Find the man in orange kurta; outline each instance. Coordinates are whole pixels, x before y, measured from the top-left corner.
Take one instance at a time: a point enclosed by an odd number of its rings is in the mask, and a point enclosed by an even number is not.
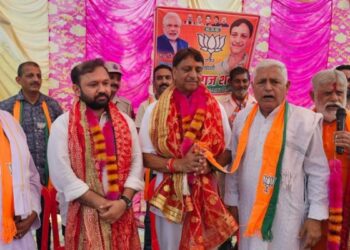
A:
[[[349,229],[345,224],[349,224],[349,211],[346,207],[350,205],[346,197],[349,196],[348,177],[348,169],[350,162],[349,156],[350,154],[350,114],[348,110],[345,122],[345,131],[337,131],[336,112],[339,107],[345,107],[346,103],[347,81],[344,73],[337,70],[324,70],[317,73],[312,79],[313,89],[311,95],[315,103],[315,108],[316,112],[322,113],[324,117],[323,128],[323,141],[324,149],[328,159],[331,173],[330,182],[333,178],[338,185],[329,185],[330,203],[330,215],[329,220],[323,222],[322,229],[322,237],[319,243],[312,250],[319,250],[348,249]],[[339,171],[332,171],[332,168],[335,167],[333,159],[341,161],[341,167],[339,164]],[[343,154],[336,153],[336,146],[343,147],[345,150]],[[336,194],[340,194],[337,199],[334,198]],[[339,178],[338,182],[335,178]]]

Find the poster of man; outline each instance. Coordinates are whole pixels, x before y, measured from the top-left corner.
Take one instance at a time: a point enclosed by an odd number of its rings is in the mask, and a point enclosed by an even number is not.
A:
[[[254,47],[259,21],[259,16],[250,14],[201,10],[161,7],[156,8],[155,27],[155,46],[154,66],[161,64],[171,65],[173,57],[178,50],[189,47],[192,47],[202,52],[205,59],[205,63],[203,75],[203,83],[207,86],[210,91],[216,95],[226,95],[230,90],[228,84],[230,70],[238,66],[249,68],[250,63]]]

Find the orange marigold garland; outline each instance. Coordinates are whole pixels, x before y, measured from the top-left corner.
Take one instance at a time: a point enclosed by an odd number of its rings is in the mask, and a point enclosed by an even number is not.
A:
[[[107,176],[108,186],[107,199],[114,200],[120,197],[120,188],[118,185],[118,171],[117,158],[115,152],[115,146],[112,123],[110,121],[106,122],[105,126],[101,129],[97,118],[89,108],[86,112],[87,116],[87,120],[89,124],[90,132],[91,137],[93,142],[93,150],[95,155],[95,159],[98,161],[99,169],[98,169],[100,180],[102,180],[102,175],[103,169],[105,167]]]

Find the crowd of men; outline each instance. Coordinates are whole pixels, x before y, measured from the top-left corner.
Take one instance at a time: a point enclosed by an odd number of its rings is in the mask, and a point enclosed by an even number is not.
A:
[[[314,102],[314,109],[308,109],[291,104],[285,99],[290,85],[286,66],[282,62],[272,59],[265,59],[256,66],[252,78],[247,68],[237,67],[230,71],[231,94],[219,102],[201,82],[204,60],[200,52],[192,48],[183,48],[174,55],[172,67],[160,65],[153,70],[153,94],[141,104],[135,118],[130,102],[117,94],[123,73],[119,64],[96,59],[81,62],[72,69],[71,78],[75,99],[69,111],[64,114],[58,102],[40,92],[42,79],[39,65],[32,61],[19,64],[16,81],[22,87],[18,94],[0,102],[0,181],[0,249],[40,249],[43,202],[40,197],[41,187],[55,188],[58,193],[66,249],[132,249],[142,249],[132,208],[132,201],[136,192],[146,189],[147,211],[145,221],[144,249],[164,250],[193,249],[290,250],[303,249],[324,250],[349,249],[350,205],[349,157],[350,153],[350,117],[346,107],[350,77],[350,65],[320,71],[312,77],[312,90],[310,94]],[[338,115],[343,114],[343,126],[339,126]],[[31,234],[36,229],[36,243]]]

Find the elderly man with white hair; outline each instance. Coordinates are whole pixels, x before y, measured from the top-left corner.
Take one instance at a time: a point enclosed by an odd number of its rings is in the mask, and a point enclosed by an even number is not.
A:
[[[311,95],[315,103],[315,111],[324,115],[323,127],[323,145],[329,164],[330,174],[329,197],[329,220],[322,223],[322,237],[320,241],[313,250],[342,249],[348,249],[343,247],[348,245],[350,213],[350,183],[348,179],[349,167],[350,161],[349,157],[350,151],[350,114],[346,110],[345,127],[345,131],[337,131],[336,113],[339,108],[345,108],[346,102],[347,85],[348,83],[345,74],[339,70],[329,69],[318,72],[312,79],[313,88]],[[344,148],[344,152],[336,152],[336,146]]]
[[[231,170],[235,174],[226,176],[225,189],[225,202],[230,208],[233,214],[239,216],[240,228],[240,236],[239,249],[250,250],[292,250],[308,248],[316,244],[321,235],[321,221],[328,218],[328,201],[327,184],[329,173],[327,162],[322,145],[322,116],[309,110],[288,103],[285,99],[289,85],[286,68],[284,64],[276,60],[266,59],[257,65],[254,75],[253,89],[257,104],[248,106],[238,114],[233,124],[232,145],[233,162]]]

